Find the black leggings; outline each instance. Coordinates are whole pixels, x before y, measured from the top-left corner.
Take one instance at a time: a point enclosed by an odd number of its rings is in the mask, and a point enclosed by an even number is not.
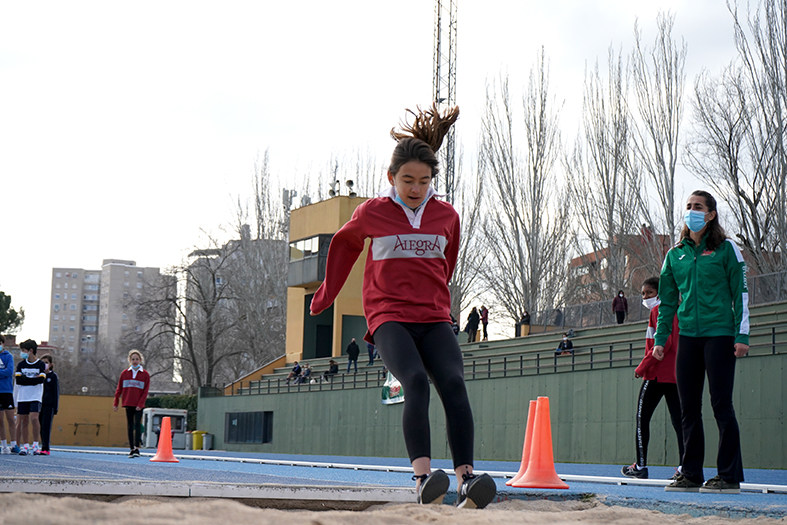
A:
[[[41,435],[41,450],[46,451],[50,451],[50,440],[55,407],[43,405],[40,411],[39,416]]]
[[[423,457],[431,457],[430,427],[428,418],[430,393],[429,384],[430,378],[441,399],[445,413],[448,439],[455,468],[461,465],[473,465],[474,431],[473,418],[463,376],[463,360],[457,340],[449,322],[433,323],[410,323],[388,322],[381,325],[374,333],[374,342],[385,365],[402,384],[405,397],[402,421],[405,444],[411,461]]]
[[[734,353],[734,337],[726,336],[697,338],[680,335],[676,360],[676,374],[682,413],[682,423],[685,449],[682,465],[683,474],[695,483],[704,481],[703,466],[705,454],[705,441],[702,418],[703,389],[705,376],[707,372],[711,404],[719,432],[719,443],[717,457],[718,474],[727,482],[744,482],[739,429],[732,402],[736,357]]]
[[[681,419],[680,402],[676,383],[660,383],[656,380],[644,380],[640,390],[637,406],[635,443],[637,454],[637,465],[641,467],[647,466],[647,455],[650,431],[650,424],[651,418],[662,397],[665,398],[673,427],[676,433],[679,450],[679,459],[683,457],[684,449]]]
[[[126,411],[127,421],[128,440],[131,451],[137,448],[141,445],[141,429],[142,411],[137,409],[137,407],[124,407]]]

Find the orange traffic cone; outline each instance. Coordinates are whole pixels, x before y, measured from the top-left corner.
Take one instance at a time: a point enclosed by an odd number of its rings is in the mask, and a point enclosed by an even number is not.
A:
[[[569,489],[568,485],[559,478],[555,470],[554,465],[548,397],[538,397],[534,426],[527,471],[519,480],[511,485],[515,487],[526,488]]]
[[[154,457],[149,460],[153,462],[171,462],[178,463],[179,461],[174,455],[172,451],[171,432],[171,428],[170,417],[163,417],[159,437],[157,452]]]
[[[528,416],[526,430],[521,463],[520,468],[516,475],[510,480],[506,482],[506,486],[512,486],[517,482],[525,475],[528,466],[532,441],[534,423],[537,405],[537,400],[530,400],[529,405]]]

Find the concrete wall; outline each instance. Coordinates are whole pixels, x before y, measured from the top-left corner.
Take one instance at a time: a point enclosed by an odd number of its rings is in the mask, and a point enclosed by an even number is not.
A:
[[[555,462],[629,464],[635,460],[634,437],[635,405],[641,381],[633,378],[633,367],[621,367],[529,376],[467,381],[475,422],[475,450],[477,459],[518,461],[521,457],[529,400],[544,394],[549,397]],[[206,398],[199,399],[198,427],[215,435],[214,447],[218,449],[280,453],[406,457],[401,428],[402,405],[382,406],[380,387],[347,390]],[[741,428],[744,464],[748,468],[787,468],[787,432],[785,416],[787,354],[749,356],[737,363],[734,402]],[[224,445],[224,413],[244,411],[274,411],[272,444]],[[649,458],[650,465],[678,465],[677,445],[664,402],[652,419]],[[433,458],[449,458],[450,454],[445,437],[445,422],[438,396],[432,389],[430,412]],[[714,466],[718,435],[705,387],[706,466]]]
[[[61,395],[58,414],[54,417],[51,438],[51,446],[83,446],[126,447],[128,443],[125,411],[121,408],[116,412],[112,411],[113,397]]]

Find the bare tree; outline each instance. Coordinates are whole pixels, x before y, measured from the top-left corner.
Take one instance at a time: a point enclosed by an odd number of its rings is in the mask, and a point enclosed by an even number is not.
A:
[[[739,61],[729,67],[719,79],[712,78],[706,73],[700,76],[695,84],[694,119],[695,134],[687,149],[688,163],[702,180],[712,187],[731,208],[735,234],[761,274],[787,269],[787,135],[787,30],[787,0],[764,2],[748,19],[751,42],[735,8],[728,6],[733,16]]]
[[[234,300],[231,304],[232,316],[239,319],[232,332],[233,345],[245,348],[245,352],[227,360],[236,378],[285,353],[287,294],[289,210],[281,201],[272,196],[280,194],[275,189],[276,184],[268,166],[267,153],[263,163],[256,165],[252,183],[253,191],[254,228],[247,226],[251,218],[248,206],[238,199],[236,214],[235,233],[240,237],[234,255],[227,269]]]
[[[565,290],[564,286],[568,257],[568,209],[565,205],[563,192],[556,182],[554,167],[560,155],[560,139],[558,125],[558,111],[549,93],[549,75],[543,49],[531,72],[523,100],[522,132],[526,149],[520,152],[516,146],[522,139],[517,138],[516,118],[512,107],[507,78],[501,79],[499,91],[493,87],[488,91],[481,138],[479,173],[489,186],[487,214],[483,229],[488,249],[482,272],[497,303],[503,306],[513,320],[518,320],[523,310],[550,309],[563,303]]]
[[[481,240],[482,212],[482,190],[483,186],[481,177],[462,177],[463,167],[463,156],[461,152],[457,157],[456,176],[454,181],[453,204],[459,214],[461,223],[460,243],[456,267],[449,288],[451,296],[451,312],[459,321],[463,312],[478,297],[480,273],[486,254]]]
[[[680,47],[672,36],[675,15],[660,13],[657,18],[658,34],[652,47],[644,49],[640,28],[635,24],[635,48],[632,54],[632,79],[640,121],[632,130],[632,144],[640,167],[653,185],[660,207],[660,216],[657,224],[649,223],[650,227],[656,226],[668,235],[670,247],[675,242],[676,228],[675,187],[675,173],[678,160],[680,127],[683,114],[683,101],[685,78],[684,68],[686,55],[686,44],[682,42]],[[656,269],[660,268],[663,253],[656,260]],[[647,216],[649,208],[647,200],[642,206]]]
[[[631,152],[631,120],[627,107],[627,74],[620,55],[609,49],[607,84],[602,80],[597,63],[593,72],[585,75],[585,88],[583,106],[583,128],[572,152],[565,157],[564,162],[568,177],[571,199],[567,204],[577,221],[578,233],[574,238],[575,248],[580,255],[584,275],[575,275],[574,300],[604,300],[612,290],[632,288],[627,259],[632,234],[637,228],[641,198],[639,167]]]

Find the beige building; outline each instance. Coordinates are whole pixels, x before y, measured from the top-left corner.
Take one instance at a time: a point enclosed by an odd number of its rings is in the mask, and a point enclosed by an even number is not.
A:
[[[287,362],[316,358],[340,356],[353,337],[360,342],[367,329],[362,303],[363,270],[365,265],[369,241],[353,268],[346,282],[333,305],[317,316],[309,316],[309,307],[312,297],[324,279],[328,248],[332,236],[351,218],[355,208],[367,199],[339,196],[293,210],[290,219],[290,255],[288,283],[286,357]]]
[[[160,274],[159,268],[137,267],[135,261],[108,259],[103,261],[101,270],[88,270],[80,268],[53,268],[52,276],[49,342],[62,350],[62,357],[69,356],[71,360],[77,360],[94,352],[98,341],[114,347],[127,331],[137,331],[141,329],[134,315],[135,309],[126,307],[130,299],[140,297],[148,283],[155,283]]]

